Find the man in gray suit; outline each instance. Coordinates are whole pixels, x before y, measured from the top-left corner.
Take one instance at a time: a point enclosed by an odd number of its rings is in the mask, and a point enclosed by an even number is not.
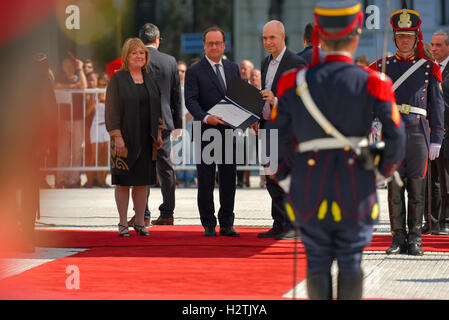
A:
[[[150,50],[150,57],[149,68],[150,74],[158,85],[161,92],[161,108],[164,125],[164,129],[162,132],[163,145],[161,149],[157,151],[157,171],[163,199],[163,203],[159,206],[160,215],[157,219],[150,222],[154,225],[173,225],[174,218],[176,178],[172,163],[170,159],[171,149],[170,135],[175,141],[180,137],[182,126],[182,111],[180,81],[176,59],[169,55],[158,51],[161,39],[158,27],[151,23],[147,23],[139,30],[139,37],[145,45]],[[147,205],[145,215],[145,224],[149,225],[150,214],[147,201]],[[149,188],[148,190],[148,199],[149,197]]]

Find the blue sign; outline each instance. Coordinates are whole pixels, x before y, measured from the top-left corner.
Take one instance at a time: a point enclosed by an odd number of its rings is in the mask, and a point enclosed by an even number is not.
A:
[[[204,52],[204,49],[202,39],[202,34],[198,33],[190,33],[188,34],[183,34],[181,37],[181,49],[182,53],[200,53]],[[225,52],[229,52],[231,48],[231,35],[228,33],[225,34],[226,42],[226,48]]]

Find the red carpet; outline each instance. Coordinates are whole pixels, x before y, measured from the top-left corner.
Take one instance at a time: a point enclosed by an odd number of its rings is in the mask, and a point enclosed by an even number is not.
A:
[[[87,251],[46,263],[0,282],[0,299],[121,299],[194,300],[278,300],[293,287],[293,263],[294,241],[275,241],[271,239],[258,239],[256,234],[268,228],[241,227],[236,229],[241,233],[241,238],[231,238],[219,236],[215,238],[204,238],[202,227],[192,226],[157,226],[149,229],[152,237],[138,238],[132,230],[130,239],[119,238],[116,231],[45,231],[41,230],[37,232],[37,246],[44,247],[77,248],[92,248]],[[423,236],[424,251],[449,251],[449,237],[441,236]],[[80,272],[80,290],[70,290],[66,288],[66,280],[71,275],[66,273],[66,268],[71,265],[78,267]],[[376,235],[367,250],[384,250],[391,245],[391,235]],[[303,245],[298,243],[298,265],[297,282],[304,280],[306,269],[306,260]]]
[[[293,249],[293,241],[276,241],[272,239],[261,239],[257,238],[257,234],[266,230],[269,228],[255,227],[240,227],[236,228],[242,235],[238,238],[234,238],[218,236],[214,238],[207,238],[203,236],[204,231],[202,227],[198,226],[158,226],[150,228],[151,237],[136,237],[134,230],[130,229],[131,234],[131,238],[121,238],[117,236],[118,232],[112,231],[75,231],[61,230],[53,231],[41,230],[37,231],[37,246],[59,248],[82,248],[105,247],[124,247],[147,246],[202,246],[200,245],[211,246],[261,247],[278,246],[285,247]],[[430,252],[434,251],[443,252],[449,252],[449,236],[423,235],[423,250]],[[392,239],[391,235],[374,235],[370,246],[364,249],[368,251],[385,251],[391,244]],[[302,247],[301,242],[298,246]]]
[[[116,232],[92,231],[38,231],[38,246],[92,248],[84,252],[47,263],[0,282],[0,299],[119,299],[216,300],[278,300],[293,287],[293,242],[278,242],[268,239],[257,239],[257,233],[267,228],[236,228],[241,234],[241,238],[231,238],[219,236],[215,238],[205,238],[201,227],[161,227],[150,228],[151,238],[137,238],[132,230],[132,237],[127,239],[119,238]],[[66,268],[72,264],[80,269],[80,290],[70,290],[66,289]],[[303,247],[299,245],[297,281],[304,279],[306,261]]]

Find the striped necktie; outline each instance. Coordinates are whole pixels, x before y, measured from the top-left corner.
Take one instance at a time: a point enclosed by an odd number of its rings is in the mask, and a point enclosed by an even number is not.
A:
[[[220,68],[219,69],[220,65],[221,64],[215,64],[216,69],[216,73],[220,84],[222,88],[224,93],[226,93],[226,87],[223,79],[221,75]]]

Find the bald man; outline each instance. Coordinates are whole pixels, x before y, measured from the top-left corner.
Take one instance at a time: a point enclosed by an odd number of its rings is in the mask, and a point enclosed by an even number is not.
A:
[[[269,54],[261,63],[262,84],[261,94],[266,102],[263,111],[260,128],[264,129],[266,120],[268,120],[272,109],[277,104],[277,84],[283,73],[292,69],[302,67],[306,65],[306,61],[287,48],[285,42],[285,28],[282,22],[276,20],[272,20],[265,24],[263,31],[263,41],[264,47]],[[266,178],[266,187],[272,199],[271,213],[274,221],[273,226],[268,232],[261,233],[257,236],[260,238],[291,239],[295,238],[296,234],[290,221],[288,220],[284,205],[284,193],[281,187],[278,186],[276,182],[268,176]]]
[[[246,81],[249,82],[249,80],[251,72],[254,68],[254,64],[249,60],[243,60],[240,64],[240,70],[241,78]]]

